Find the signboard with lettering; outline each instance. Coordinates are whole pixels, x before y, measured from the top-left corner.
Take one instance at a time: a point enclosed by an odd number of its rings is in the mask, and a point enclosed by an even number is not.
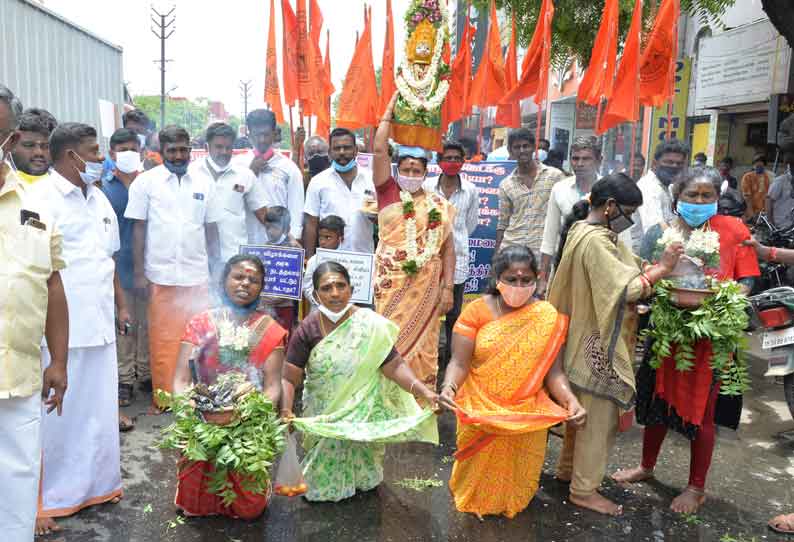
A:
[[[464,164],[461,174],[463,178],[473,183],[479,190],[479,223],[469,240],[469,271],[465,286],[465,294],[483,294],[487,288],[495,246],[496,230],[499,213],[499,186],[502,181],[514,172],[516,165],[516,161],[501,161],[499,162],[490,162],[468,163]],[[431,178],[440,174],[440,170],[436,164],[428,165],[428,177]]]
[[[328,261],[333,261],[339,263],[349,271],[353,292],[350,302],[371,305],[374,301],[374,274],[375,262],[374,254],[333,250],[329,250],[318,248],[316,252],[318,265]]]
[[[304,266],[304,250],[299,248],[281,247],[266,245],[241,245],[240,254],[248,254],[257,256],[262,262],[266,270],[265,285],[261,296],[267,296],[300,300],[302,295],[302,282]]]
[[[685,58],[677,60],[675,78],[675,98],[673,102],[672,114],[670,118],[670,138],[686,140],[686,126],[688,97],[690,81],[691,59]],[[668,110],[667,103],[661,107],[653,108],[653,113],[651,129],[651,149],[655,149],[657,144],[667,139]]]

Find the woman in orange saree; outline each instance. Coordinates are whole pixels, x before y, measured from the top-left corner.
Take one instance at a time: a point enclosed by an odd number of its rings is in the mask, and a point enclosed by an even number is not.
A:
[[[454,218],[454,207],[440,196],[423,192],[422,187],[427,171],[427,159],[424,149],[401,147],[398,152],[397,175],[393,177],[388,150],[389,128],[397,95],[395,92],[374,139],[373,181],[377,190],[379,240],[376,256],[375,301],[376,312],[396,323],[400,329],[395,347],[419,379],[434,388],[438,366],[439,317],[451,309],[453,302],[454,273],[455,265],[454,242],[450,234]]]
[[[493,260],[493,284],[488,294],[468,305],[459,318],[454,329],[452,359],[447,369],[440,398],[443,405],[457,413],[457,449],[450,484],[457,510],[481,516],[488,514],[513,517],[527,507],[537,490],[545,454],[547,428],[565,420],[578,426],[584,423],[586,413],[572,393],[558,356],[567,334],[568,319],[548,303],[533,298],[537,276],[537,264],[530,250],[520,246],[510,246],[498,253]]]

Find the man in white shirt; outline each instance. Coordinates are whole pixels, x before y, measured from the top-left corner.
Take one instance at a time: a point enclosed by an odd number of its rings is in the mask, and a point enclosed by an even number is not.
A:
[[[70,325],[68,360],[69,393],[65,395],[63,416],[45,417],[42,424],[43,462],[39,515],[36,531],[48,531],[55,528],[52,518],[68,516],[85,507],[119,499],[122,493],[121,482],[117,395],[118,377],[115,322],[121,325],[131,321],[113,257],[121,246],[117,217],[108,199],[96,185],[101,179],[103,157],[99,149],[96,129],[81,123],[63,123],[56,128],[50,138],[50,148],[54,164],[49,177],[36,184],[34,189],[46,201],[63,236],[63,257],[70,265],[61,273],[67,300]],[[44,367],[50,363],[50,350],[45,346],[42,350]]]
[[[570,163],[575,175],[555,184],[551,191],[546,214],[541,252],[541,266],[537,292],[540,296],[544,295],[551,270],[553,260],[557,253],[559,244],[560,234],[567,218],[571,213],[574,205],[589,194],[593,185],[598,179],[598,173],[602,158],[600,145],[595,137],[577,137],[571,145],[570,154]]]
[[[171,391],[180,340],[189,318],[209,307],[209,260],[219,258],[217,222],[222,218],[214,204],[215,185],[208,176],[192,176],[188,171],[190,152],[190,136],[184,128],[168,125],[158,135],[164,163],[141,174],[131,186],[125,217],[136,221],[133,234],[134,283],[138,291],[149,291],[149,323],[150,357],[153,390]]]
[[[636,183],[643,195],[643,205],[639,207],[634,217],[635,223],[634,227],[639,229],[643,236],[653,225],[670,223],[674,217],[670,187],[677,177],[684,169],[689,151],[688,147],[681,141],[673,139],[661,142],[656,148],[650,170]]]
[[[207,128],[205,136],[208,154],[205,158],[191,163],[187,172],[193,179],[204,178],[205,183],[215,185],[215,197],[213,202],[218,208],[218,231],[220,247],[219,259],[209,262],[213,278],[219,278],[225,264],[231,257],[238,254],[240,245],[248,244],[247,215],[252,214],[262,223],[267,209],[267,195],[263,184],[257,182],[256,177],[249,168],[236,165],[231,162],[235,133],[232,126],[218,121]],[[213,279],[212,287],[218,286]]]
[[[357,166],[357,148],[354,134],[346,128],[336,128],[331,133],[329,139],[329,156],[332,160],[331,167],[313,177],[308,186],[304,211],[304,222],[303,243],[307,257],[313,256],[317,245],[318,227],[319,220],[334,214],[342,219],[346,224],[343,242],[338,250],[369,253],[374,253],[374,225],[362,211],[365,199],[375,199],[375,190],[371,174]]]
[[[455,254],[455,266],[453,292],[453,306],[445,315],[446,348],[441,364],[445,368],[451,355],[452,330],[461,312],[465,289],[465,282],[469,274],[469,237],[477,227],[479,215],[479,189],[472,183],[459,175],[465,159],[465,150],[461,143],[449,140],[444,142],[438,161],[442,173],[438,178],[425,180],[423,188],[426,193],[436,193],[450,202],[455,209],[455,215],[453,225],[453,235]]]
[[[247,114],[246,123],[250,140],[254,147],[254,158],[249,167],[257,177],[258,182],[262,184],[268,197],[267,207],[279,206],[287,208],[291,218],[290,234],[297,240],[302,239],[302,225],[304,202],[304,188],[302,172],[291,160],[277,152],[273,146],[276,127],[276,121],[273,112],[265,109],[256,109]],[[267,235],[262,224],[253,213],[247,213],[247,219],[249,242],[253,244],[268,244]]]

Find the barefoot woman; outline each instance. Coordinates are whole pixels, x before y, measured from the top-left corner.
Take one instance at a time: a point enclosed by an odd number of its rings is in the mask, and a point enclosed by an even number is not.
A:
[[[580,404],[587,410],[587,420],[583,428],[568,426],[558,468],[558,478],[571,481],[570,500],[576,505],[610,515],[619,515],[623,509],[597,492],[606,470],[608,456],[617,432],[620,411],[632,407],[636,395],[632,362],[638,320],[633,303],[651,294],[653,283],[668,274],[675,267],[682,246],[670,246],[659,265],[642,269],[640,260],[617,237],[633,224],[630,217],[642,203],[642,194],[632,179],[623,174],[614,174],[597,181],[592,187],[590,201],[577,202],[568,223],[578,219],[563,234],[560,245],[562,254],[549,294],[549,302],[571,319],[564,351],[564,368]]]

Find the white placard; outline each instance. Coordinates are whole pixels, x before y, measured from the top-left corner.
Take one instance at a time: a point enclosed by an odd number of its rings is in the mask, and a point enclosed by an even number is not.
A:
[[[785,40],[767,19],[700,40],[696,84],[696,110],[706,109],[746,103],[768,101],[770,94],[787,92],[791,51]]]
[[[333,250],[329,250],[318,248],[316,252],[318,265],[325,262],[332,261],[339,263],[347,269],[350,275],[353,292],[350,302],[361,304],[365,304],[369,305],[373,303],[374,295],[374,254]]]
[[[98,99],[99,108],[101,135],[106,138],[110,139],[116,128],[116,117],[114,104],[108,100]]]

